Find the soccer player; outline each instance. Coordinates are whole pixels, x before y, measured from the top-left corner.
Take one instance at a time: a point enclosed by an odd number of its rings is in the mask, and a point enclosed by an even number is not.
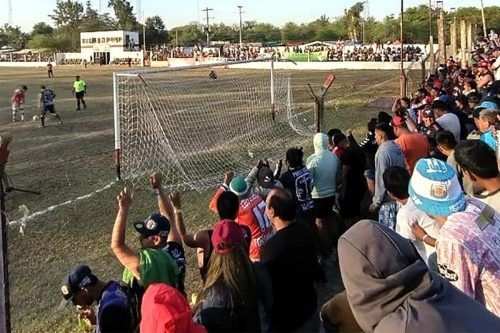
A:
[[[41,115],[40,117],[41,121],[41,127],[45,127],[45,116],[48,112],[54,115],[60,125],[63,123],[59,115],[55,112],[54,100],[56,96],[54,92],[50,89],[46,88],[45,86],[41,86],[41,90],[39,94],[39,99],[38,106],[40,107]]]
[[[11,99],[12,109],[12,122],[16,122],[17,118],[17,111],[20,111],[21,117],[21,121],[24,121],[24,107],[25,99],[28,88],[24,84],[20,89],[16,89],[13,94]]]
[[[50,62],[46,65],[47,67],[47,73],[49,78],[54,78],[53,70],[53,66]]]
[[[84,96],[86,93],[86,85],[83,79],[82,81],[79,76],[76,76],[72,91],[76,98],[77,102],[77,107],[76,111],[80,111],[81,110],[80,106],[82,102],[83,108],[86,109],[86,104],[84,100]]]

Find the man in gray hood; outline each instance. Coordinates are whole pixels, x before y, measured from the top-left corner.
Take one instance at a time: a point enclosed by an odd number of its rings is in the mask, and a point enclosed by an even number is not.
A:
[[[374,221],[365,220],[359,222],[352,227],[340,238],[338,246],[341,275],[346,289],[348,301],[358,324],[366,332],[394,332],[417,333],[426,332],[441,333],[449,332],[480,333],[500,331],[500,319],[490,312],[482,305],[461,292],[438,274],[429,271],[410,240],[403,238],[389,228]]]

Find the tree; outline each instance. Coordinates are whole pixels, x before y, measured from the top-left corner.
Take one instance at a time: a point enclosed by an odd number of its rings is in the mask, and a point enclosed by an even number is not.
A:
[[[117,20],[117,25],[119,29],[133,31],[138,30],[138,23],[136,18],[133,12],[133,7],[128,0],[108,0],[108,8],[112,8],[114,12],[115,16]]]
[[[71,40],[71,50],[75,51],[79,49],[80,27],[82,23],[84,14],[84,8],[82,4],[77,1],[69,0],[58,0],[53,14],[48,16],[56,23],[57,28],[56,35],[59,37]]]
[[[5,46],[11,47],[13,48],[20,49],[24,48],[27,40],[27,35],[22,32],[19,26],[14,27],[9,25],[10,24],[6,24],[2,27],[0,27],[0,47]]]
[[[69,37],[61,35],[57,36],[56,34],[37,34],[32,36],[32,39],[28,43],[28,47],[34,49],[44,49],[48,50],[52,52],[63,52],[70,51],[72,47],[72,41]]]
[[[281,33],[280,29],[271,24],[267,23],[259,23],[252,25],[251,29],[242,30],[243,32],[249,42],[275,43],[281,42]]]
[[[304,26],[300,26],[293,22],[287,22],[283,27],[281,30],[282,36],[282,41],[286,43],[287,42],[305,42],[309,41],[309,40],[305,38],[304,30]]]
[[[358,2],[355,4],[347,10],[346,8],[345,13],[347,20],[349,36],[349,39],[354,40],[359,40],[359,36],[358,33],[360,29],[360,23],[361,13],[363,12],[364,8],[364,2]]]
[[[116,22],[110,17],[108,13],[103,14],[99,14],[92,6],[90,0],[87,0],[85,8],[85,12],[83,18],[80,28],[80,32],[105,31],[112,30],[116,28]]]
[[[39,34],[52,34],[54,30],[55,29],[51,26],[44,22],[39,22],[34,25],[30,34],[32,36]]]
[[[198,26],[197,24],[193,23],[187,25],[171,29],[169,33],[172,37],[173,35],[172,44],[175,46],[192,46],[196,44],[200,43],[205,39],[205,35]]]
[[[165,26],[163,20],[157,15],[152,17],[148,17],[145,22],[146,42],[150,45],[156,45],[168,43],[170,39],[169,34],[167,30],[165,30]]]

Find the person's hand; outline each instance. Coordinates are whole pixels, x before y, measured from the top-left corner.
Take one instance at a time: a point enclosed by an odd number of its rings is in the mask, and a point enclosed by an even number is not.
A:
[[[150,182],[153,189],[157,189],[161,188],[162,184],[162,177],[160,173],[158,172],[154,172],[154,173],[150,175]]]
[[[257,165],[257,167],[259,170],[263,167],[269,167],[269,163],[267,159],[265,160],[260,159]]]
[[[276,169],[274,170],[281,170],[283,164],[283,160],[281,159],[279,159],[276,163]]]
[[[353,130],[352,129],[348,129],[346,132],[347,136],[348,137],[353,135]]]
[[[376,205],[372,203],[369,207],[368,210],[371,213],[375,213],[377,210],[378,206],[376,206]]]
[[[172,203],[172,206],[176,209],[181,209],[181,198],[179,192],[174,192],[170,194],[170,199]]]
[[[411,225],[411,229],[417,240],[422,241],[423,241],[423,239],[427,234],[423,228],[418,224],[417,220],[413,220],[412,224]]]
[[[232,180],[233,179],[235,174],[234,171],[229,171],[225,173],[223,179],[223,184],[229,185]]]
[[[91,326],[96,324],[96,317],[93,308],[89,306],[78,306],[77,309],[77,314],[79,318],[83,319],[87,326]]]
[[[119,209],[122,210],[128,210],[130,207],[133,200],[133,198],[134,194],[132,190],[125,187],[120,193],[117,197],[117,200],[119,205]]]

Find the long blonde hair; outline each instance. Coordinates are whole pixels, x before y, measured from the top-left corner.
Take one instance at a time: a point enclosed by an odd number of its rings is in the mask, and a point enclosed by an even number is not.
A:
[[[228,291],[230,298],[231,306],[235,306],[240,305],[244,307],[252,307],[256,305],[257,301],[257,282],[255,273],[246,251],[243,246],[236,246],[229,252],[224,254],[220,254],[215,251],[212,252],[208,265],[208,270],[204,286],[197,300],[194,310],[196,312],[204,299],[212,287],[216,286],[220,286]]]

